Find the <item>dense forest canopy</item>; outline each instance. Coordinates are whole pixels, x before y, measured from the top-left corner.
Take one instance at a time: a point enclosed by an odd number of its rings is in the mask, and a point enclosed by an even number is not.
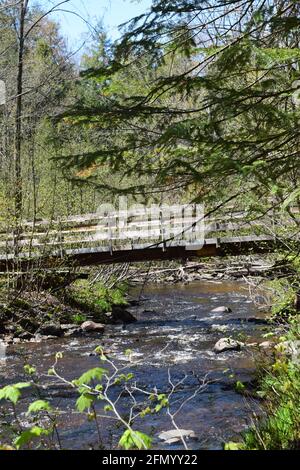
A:
[[[94,103],[82,101],[65,113],[65,122],[79,128],[91,125],[100,138],[95,151],[67,156],[63,163],[75,178],[79,170],[86,181],[97,186],[99,180],[96,169],[109,162],[116,171],[129,175],[137,174],[146,178],[141,185],[127,183],[123,190],[150,193],[160,187],[171,192],[181,187],[191,200],[198,201],[212,196],[222,200],[234,194],[241,195],[244,204],[257,208],[272,195],[272,204],[280,204],[288,198],[297,200],[299,193],[297,186],[299,175],[299,137],[298,128],[299,110],[297,98],[299,70],[299,2],[275,1],[220,1],[154,1],[150,12],[129,22],[121,39],[110,51],[108,64],[91,67],[82,73],[82,80],[95,83],[97,90]]]
[[[2,142],[1,147],[1,204],[13,217],[38,217],[94,211],[103,198],[114,199],[120,193],[158,200],[205,202],[212,205],[235,200],[238,205],[262,212],[273,205],[299,204],[299,135],[298,130],[299,100],[299,2],[257,0],[247,1],[228,0],[196,1],[189,0],[163,1],[155,0],[148,12],[123,25],[120,40],[112,41],[101,25],[95,27],[93,40],[78,64],[66,45],[58,26],[51,16],[54,6],[48,11],[35,6],[34,2],[1,2],[1,78],[7,85],[8,102],[1,109]],[[55,188],[51,205],[47,187]]]

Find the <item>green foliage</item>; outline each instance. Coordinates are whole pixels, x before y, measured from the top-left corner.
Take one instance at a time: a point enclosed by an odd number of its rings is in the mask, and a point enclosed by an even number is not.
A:
[[[32,385],[29,383],[24,383],[26,382],[22,383],[18,383],[13,385],[8,385],[1,389],[0,390],[0,400],[4,399],[8,400],[14,404],[15,405],[18,401],[21,396],[21,390],[25,388],[29,387]]]
[[[119,442],[120,447],[126,450],[137,449],[141,450],[142,449],[146,449],[146,450],[151,448],[152,440],[152,438],[140,432],[132,430],[133,429],[127,429],[122,436]]]
[[[110,51],[109,60],[83,74],[84,83],[92,86],[98,81],[98,100],[96,89],[94,100],[85,100],[62,117],[68,126],[83,129],[93,127],[98,135],[112,136],[112,140],[101,139],[96,151],[69,155],[61,162],[71,178],[80,170],[109,166],[112,171],[126,178],[126,187],[111,181],[106,186],[109,191],[147,194],[151,190],[166,192],[175,200],[179,195],[193,201],[204,201],[210,206],[231,197],[237,197],[237,204],[257,214],[264,213],[271,200],[277,204],[299,204],[297,183],[299,168],[295,154],[299,145],[298,137],[293,130],[298,128],[299,110],[293,103],[298,66],[300,58],[297,33],[292,25],[298,14],[296,3],[292,5],[288,21],[281,8],[274,3],[270,9],[265,8],[264,1],[251,2],[253,8],[246,6],[247,2],[235,2],[235,22],[240,28],[224,31],[220,18],[231,20],[227,1],[221,0],[211,12],[211,17],[207,20],[205,9],[186,1],[168,2],[156,1],[150,15],[134,19],[116,47]],[[102,176],[96,173],[88,181],[100,188],[105,186]],[[197,39],[198,29],[210,38],[204,48]],[[212,24],[215,35],[207,30]],[[191,9],[195,16],[191,22]],[[219,184],[226,179],[227,185]],[[237,188],[237,196],[232,189]]]
[[[37,400],[29,405],[28,412],[28,414],[38,413],[42,411],[45,411],[50,412],[52,409],[49,403],[49,402],[42,400]]]
[[[72,316],[72,318],[73,322],[79,325],[80,325],[87,320],[87,316],[83,314],[79,313],[78,313]]]
[[[103,376],[107,371],[105,369],[97,367],[89,370],[83,374],[82,374],[80,378],[72,382],[77,386],[86,385],[90,384],[93,380],[101,381]]]
[[[299,448],[300,438],[300,369],[299,358],[291,357],[286,351],[286,347],[282,342],[277,347],[276,359],[274,363],[268,367],[267,372],[263,375],[260,389],[257,393],[264,401],[266,407],[267,415],[244,435],[244,447],[251,450],[255,449],[272,450],[296,449]],[[289,333],[282,340],[289,340],[298,346],[298,357],[299,351],[300,330],[299,321],[295,320]]]
[[[84,393],[80,395],[76,402],[76,408],[79,412],[83,412],[91,408],[91,407],[96,399],[96,396],[88,393]]]
[[[244,392],[245,390],[245,386],[242,382],[238,381],[237,381],[235,385],[235,388],[237,392]]]
[[[29,375],[34,375],[36,372],[36,368],[30,365],[31,364],[26,364],[24,367],[24,372]]]
[[[273,293],[272,297],[273,303],[272,310],[272,314],[273,318],[281,319],[285,319],[292,315],[296,313],[294,305],[295,297],[296,293],[288,278],[281,278],[283,279],[278,279],[268,282],[267,285],[271,288]]]
[[[114,305],[126,305],[127,303],[125,298],[126,286],[121,285],[113,289],[108,289],[100,282],[91,285],[87,280],[77,280],[71,287],[68,293],[70,299],[82,308],[91,313],[100,315],[111,310]]]
[[[34,440],[43,436],[47,436],[49,433],[49,431],[43,428],[38,426],[35,426],[23,432],[14,440],[14,444],[15,446],[18,450],[29,444]]]
[[[229,442],[224,445],[224,450],[234,451],[239,450],[244,450],[244,448],[243,444],[239,443],[231,442]]]

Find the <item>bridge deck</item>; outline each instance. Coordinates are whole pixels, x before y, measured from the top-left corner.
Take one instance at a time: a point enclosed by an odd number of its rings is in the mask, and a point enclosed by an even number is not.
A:
[[[179,210],[175,211],[170,218],[164,218],[161,212],[158,217],[150,222],[147,211],[143,210],[127,214],[117,213],[100,216],[96,214],[89,214],[53,221],[24,222],[21,231],[17,235],[12,231],[0,231],[0,272],[15,270],[25,270],[36,267],[53,268],[59,264],[81,266],[157,260],[191,259],[198,257],[231,256],[259,253],[269,253],[281,244],[275,240],[274,232],[284,224],[291,227],[293,234],[297,225],[293,219],[278,222],[268,215],[257,220],[249,220],[246,213],[241,211],[204,220],[200,218],[195,223],[195,216],[192,212],[182,220]]]

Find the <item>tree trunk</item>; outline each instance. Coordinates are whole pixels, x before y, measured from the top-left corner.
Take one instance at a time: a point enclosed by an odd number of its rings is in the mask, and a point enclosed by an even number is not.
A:
[[[15,139],[14,152],[15,174],[15,210],[16,226],[18,226],[22,215],[22,204],[23,200],[22,181],[22,154],[21,156],[22,148],[22,104],[23,82],[23,70],[24,62],[23,64],[24,54],[24,28],[26,15],[28,4],[28,0],[22,0],[20,4],[19,29],[18,32],[18,60],[17,83],[16,109],[15,120]]]

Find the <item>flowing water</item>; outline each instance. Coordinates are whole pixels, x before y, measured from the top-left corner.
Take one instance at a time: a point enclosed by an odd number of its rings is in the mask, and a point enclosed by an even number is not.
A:
[[[170,379],[173,384],[181,382],[172,398],[174,411],[186,402],[176,417],[176,423],[180,428],[194,431],[198,439],[189,441],[189,447],[195,449],[221,449],[223,443],[238,436],[249,425],[253,409],[258,409],[259,404],[235,391],[234,384],[238,381],[250,383],[254,376],[255,348],[246,348],[239,352],[225,352],[217,355],[213,351],[214,344],[221,338],[230,336],[249,343],[261,340],[268,327],[264,321],[264,314],[258,311],[249,298],[246,285],[236,282],[197,282],[188,284],[148,286],[143,293],[142,301],[130,310],[139,321],[129,325],[108,326],[104,336],[97,335],[35,343],[19,344],[9,347],[6,362],[0,362],[0,379],[2,385],[24,380],[23,366],[26,362],[35,365],[40,373],[45,373],[53,363],[55,353],[61,350],[65,355],[59,366],[59,373],[70,380],[79,377],[85,370],[99,366],[99,358],[92,353],[96,346],[102,345],[112,360],[120,367],[130,365],[126,350],[132,350],[131,360],[139,362],[133,369],[138,386],[149,393],[154,387],[161,392],[170,391]],[[65,413],[60,417],[62,447],[72,449],[91,448],[96,447],[98,437],[95,423],[89,422],[80,414],[72,413],[77,394],[63,385],[56,385],[52,379],[45,376],[42,380],[46,387],[43,393],[44,398],[48,398]],[[177,449],[182,448],[182,444],[166,444],[157,437],[160,432],[173,429],[169,416],[163,411],[157,415],[149,415],[137,423],[138,429],[154,436],[154,448]],[[115,426],[115,420],[100,417],[100,432],[107,448],[116,446],[122,430]],[[129,407],[129,396],[125,393],[119,397],[118,405],[123,412]],[[231,313],[212,313],[217,306],[227,306],[233,309]],[[25,407],[34,396],[26,396],[20,406]],[[207,384],[203,390],[199,388],[204,379]],[[111,393],[116,398],[117,389]],[[138,289],[131,294],[138,296]]]

